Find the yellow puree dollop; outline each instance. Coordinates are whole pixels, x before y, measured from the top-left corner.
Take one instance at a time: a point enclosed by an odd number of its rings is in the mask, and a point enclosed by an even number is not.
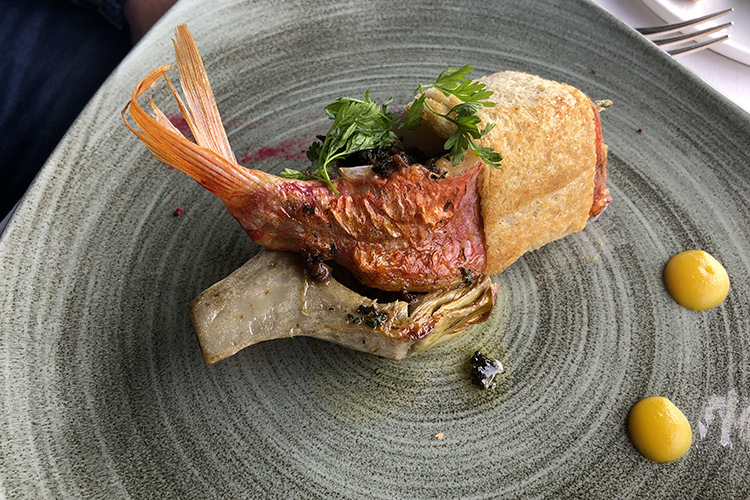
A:
[[[686,453],[692,443],[692,432],[690,424],[685,416],[669,399],[662,397],[648,397],[638,402],[631,410],[628,422],[628,427],[631,439],[637,450],[646,458],[655,462],[671,462],[680,458]]]
[[[725,268],[712,256],[703,250],[689,250],[678,254],[671,258],[665,266],[663,276],[667,290],[677,303],[688,309],[701,311],[710,309],[721,303],[727,296],[729,289],[729,278]]]

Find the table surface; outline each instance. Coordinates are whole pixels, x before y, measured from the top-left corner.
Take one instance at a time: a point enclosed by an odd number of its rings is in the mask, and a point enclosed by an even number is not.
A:
[[[677,60],[713,87],[744,109],[750,113],[750,66],[736,61],[710,50],[704,50],[697,53],[681,56]],[[639,0],[592,0],[597,4],[627,24],[634,27],[655,26],[667,23],[654,13],[646,4]],[[750,27],[743,27],[736,24],[730,30],[745,29],[750,29]]]

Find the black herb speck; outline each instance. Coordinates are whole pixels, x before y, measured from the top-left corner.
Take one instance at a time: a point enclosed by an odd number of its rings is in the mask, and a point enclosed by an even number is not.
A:
[[[388,318],[387,314],[383,312],[375,312],[366,319],[365,320],[365,324],[370,327],[374,329],[382,325]]]
[[[367,315],[372,314],[375,310],[373,306],[370,306],[360,305],[357,310],[358,313],[363,315]]]
[[[446,172],[445,172],[438,167],[434,161],[430,161],[425,165],[428,169],[430,171],[435,174],[439,176],[441,175],[445,175]]]
[[[471,359],[471,377],[474,384],[485,390],[494,389],[496,386],[495,377],[504,371],[502,364],[498,360],[487,357],[477,349]]]
[[[473,283],[473,279],[474,279],[471,269],[462,267],[460,269],[465,284],[470,285]]]
[[[347,314],[347,319],[352,323],[357,325],[362,323],[363,319],[364,318],[354,316],[354,315],[350,313],[351,314]]]
[[[388,314],[382,311],[379,311],[373,306],[360,305],[357,310],[358,314],[363,315],[360,318],[350,319],[351,323],[358,324],[364,322],[364,324],[374,329],[380,326],[388,320]]]

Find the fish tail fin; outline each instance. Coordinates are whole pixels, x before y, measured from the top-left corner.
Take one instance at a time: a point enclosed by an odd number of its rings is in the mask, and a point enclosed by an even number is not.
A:
[[[144,143],[157,159],[187,174],[226,203],[235,193],[252,189],[253,185],[271,182],[279,179],[269,174],[248,169],[238,164],[232,151],[200,56],[191,34],[185,25],[180,25],[177,29],[174,41],[177,65],[182,90],[185,95],[186,105],[166,74],[173,67],[166,65],[157,68],[144,78],[135,89],[130,100],[122,112],[123,119],[130,130]],[[187,139],[150,98],[152,117],[138,104],[137,99],[162,78],[165,80],[196,142]],[[128,121],[128,113],[138,127],[133,127]]]

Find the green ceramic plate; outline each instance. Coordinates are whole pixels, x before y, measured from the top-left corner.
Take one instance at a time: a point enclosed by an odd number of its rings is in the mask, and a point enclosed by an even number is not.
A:
[[[613,497],[722,498],[750,496],[750,118],[598,7],[582,0],[407,2],[220,1],[180,1],[128,57],[92,101],[43,170],[0,240],[0,492],[9,497],[186,498],[297,497],[412,498]],[[186,308],[194,296],[238,267],[257,250],[218,200],[183,175],[156,162],[122,124],[120,112],[137,82],[155,66],[172,61],[171,31],[179,23],[188,22],[201,49],[236,154],[245,164],[273,171],[304,165],[302,150],[326,126],[320,108],[340,95],[358,96],[368,87],[374,97],[407,103],[412,89],[450,65],[473,64],[477,75],[512,68],[571,83],[595,99],[610,98],[616,104],[602,116],[614,204],[585,230],[524,257],[499,277],[502,303],[490,321],[419,357],[398,363],[310,339],[280,340],[254,346],[212,367],[205,366]],[[656,465],[638,456],[626,433],[629,407],[649,395],[667,396],[685,412],[694,430],[690,453],[674,464]],[[659,274],[672,254],[691,248],[704,248],[725,264],[732,280],[730,295],[721,306],[704,313],[682,310],[666,294]],[[477,347],[500,356],[508,369],[496,392],[481,392],[469,383],[467,361]]]

